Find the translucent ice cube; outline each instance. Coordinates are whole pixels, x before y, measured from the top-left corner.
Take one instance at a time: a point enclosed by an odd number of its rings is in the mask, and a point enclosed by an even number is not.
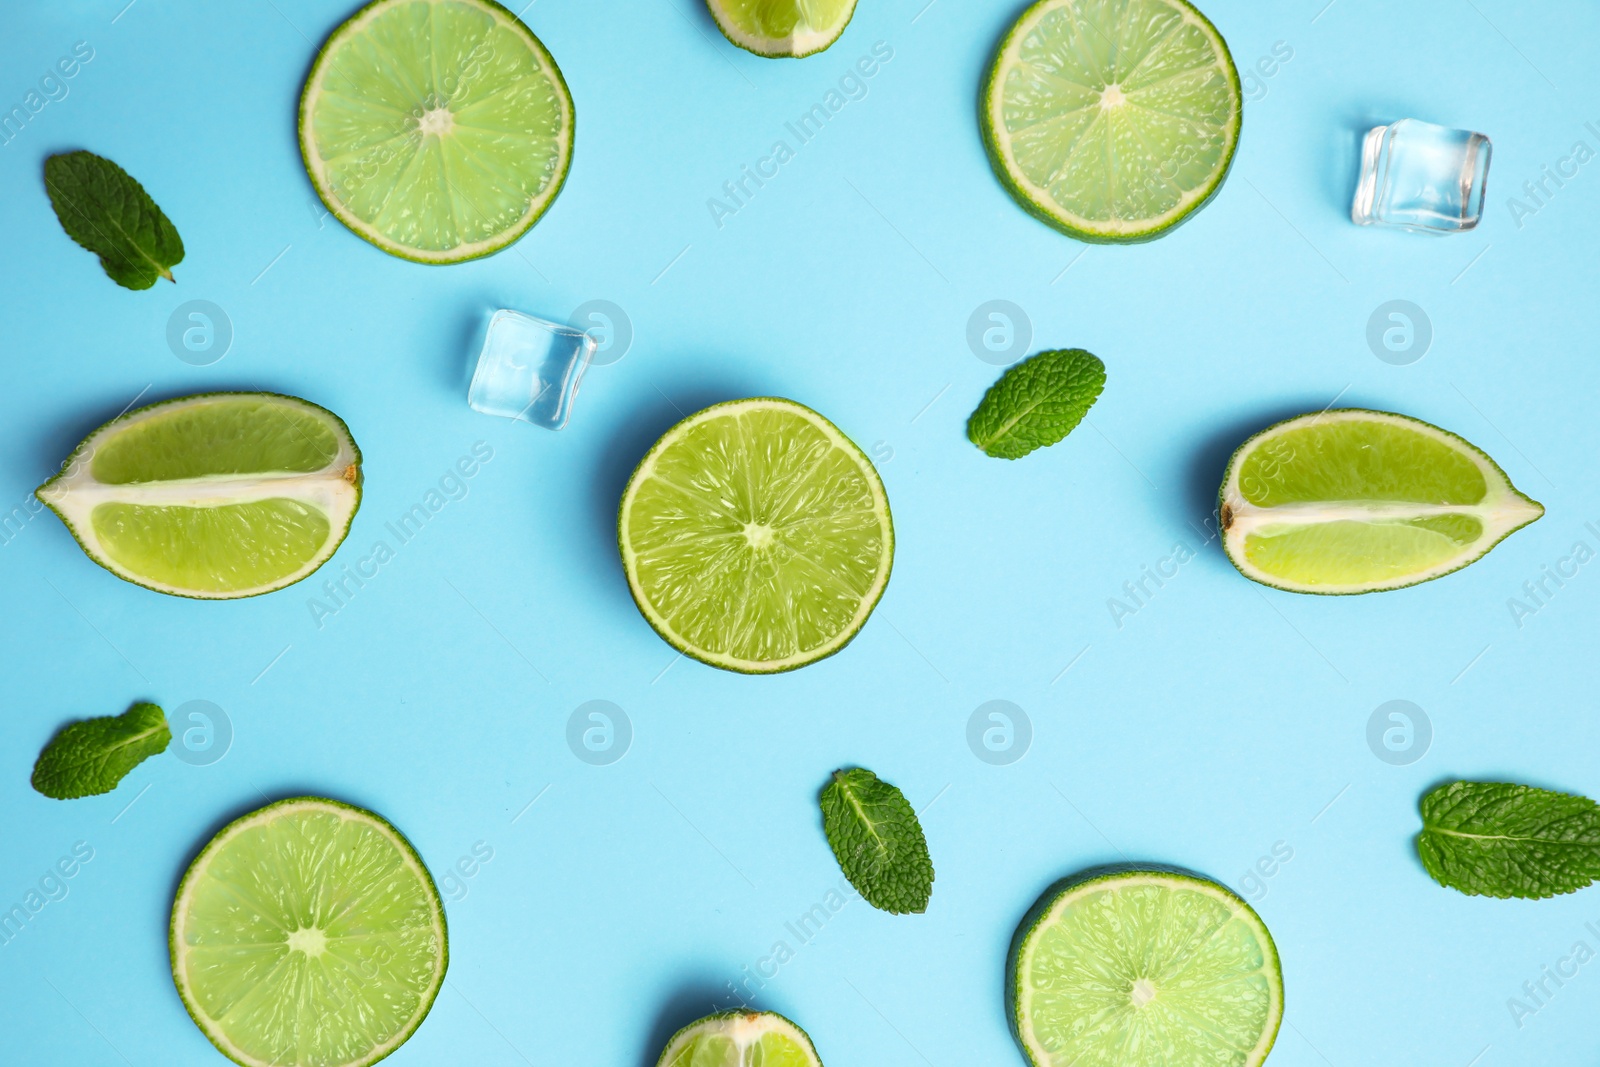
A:
[[[1361,225],[1388,225],[1417,232],[1448,233],[1473,229],[1481,219],[1492,145],[1488,137],[1480,133],[1444,127],[1413,119],[1404,119],[1369,130],[1364,142],[1361,173],[1352,208],[1352,220]]]
[[[469,406],[481,413],[524,421],[558,431],[566,425],[583,373],[595,352],[596,340],[586,332],[503,308],[492,313],[469,391]]]

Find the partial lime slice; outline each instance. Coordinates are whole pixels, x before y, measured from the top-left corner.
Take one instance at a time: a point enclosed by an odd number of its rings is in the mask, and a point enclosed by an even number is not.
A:
[[[807,1034],[787,1018],[772,1012],[734,1011],[705,1017],[683,1028],[670,1039],[658,1060],[657,1067],[821,1067],[821,1062]]]
[[[706,0],[718,27],[730,41],[739,47],[764,57],[803,57],[825,50],[840,37],[853,16],[857,0]]]
[[[1210,22],[1185,0],[1042,0],[1027,11],[1002,42],[985,87],[982,105],[983,135],[997,175],[1027,211],[1080,241],[1133,242],[1155,238],[1191,216],[1216,193],[1228,172],[1238,142],[1242,112],[1240,81],[1224,40]]]
[[[248,1067],[364,1067],[386,1057],[409,1038],[425,1018],[444,979],[448,958],[445,914],[434,882],[413,848],[388,822],[373,813],[331,800],[307,797],[273,803],[228,825],[199,853],[180,883],[173,910],[170,943],[174,981],[190,1016],[224,1056]]]
[[[205,599],[231,599],[271,592],[308,576],[332,555],[347,533],[360,500],[360,454],[343,421],[325,409],[298,398],[268,393],[211,393],[167,401],[133,411],[100,427],[81,443],[56,475],[37,490],[37,496],[57,513],[90,558],[123,579],[163,593]]]
[[[1024,921],[1015,939],[1007,989],[1013,1028],[1024,1053],[1034,1067],[1257,1067],[1272,1047],[1283,1012],[1283,982],[1277,952],[1266,926],[1246,903],[1221,885],[1177,871],[1146,869],[1104,874],[1053,888]]]
[[[1232,457],[1220,494],[1220,522],[1225,550],[1236,567],[1252,580],[1290,591],[1327,594],[1355,594],[1399,588],[1436,578],[1476,561],[1508,535],[1541,517],[1544,507],[1518,491],[1490,457],[1460,437],[1425,422],[1397,414],[1359,409],[1341,409],[1300,416],[1273,426],[1246,441]]]
[[[632,595],[647,620],[675,648],[713,666],[751,674],[797,669],[837,652],[862,628],[890,578],[894,541],[889,505],[880,479],[867,457],[827,419],[796,402],[774,398],[754,398],[715,405],[685,419],[666,433],[639,463],[623,495],[619,513],[619,544]]]
[[[303,90],[299,122],[301,149],[311,180],[331,212],[360,236],[394,255],[426,263],[451,263],[488,255],[515,241],[546,211],[564,183],[573,147],[574,113],[568,89],[550,53],[514,14],[491,0],[374,0],[336,30],[320,50]]]

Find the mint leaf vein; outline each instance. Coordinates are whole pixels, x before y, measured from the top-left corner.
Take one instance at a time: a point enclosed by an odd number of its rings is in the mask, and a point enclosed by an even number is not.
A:
[[[820,799],[825,833],[839,865],[853,886],[875,908],[897,914],[925,912],[935,875],[923,832],[914,810],[899,789],[862,768],[835,771],[833,779],[823,790]]]
[[[54,799],[70,799],[110,792],[135,767],[144,760],[165,750],[172,737],[161,707],[151,703],[137,703],[122,715],[93,718],[72,723],[63,728],[42,751],[35,765],[31,780],[34,790]]]
[[[1539,899],[1577,891],[1600,877],[1600,806],[1588,798],[1519,784],[1456,781],[1430,791],[1419,803],[1424,826],[1416,841],[1417,854],[1430,876],[1440,884],[1470,895]]]
[[[1104,389],[1106,374],[1103,362],[1083,349],[1045,351],[1009,368],[985,395],[968,422],[968,438],[985,453],[998,458],[1015,459],[1064,439],[1082,420]]]

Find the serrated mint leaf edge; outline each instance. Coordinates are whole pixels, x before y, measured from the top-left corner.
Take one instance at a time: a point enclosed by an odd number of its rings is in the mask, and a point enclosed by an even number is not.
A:
[[[901,789],[865,768],[850,767],[837,770],[819,796],[825,835],[836,860],[849,882],[871,906],[891,914],[919,914],[925,912],[936,876],[920,819]],[[903,807],[910,823],[906,851],[898,870],[889,867],[897,852],[891,841],[877,830],[881,823],[870,817],[860,795],[871,787],[880,787]],[[862,866],[855,860],[847,859],[843,830],[831,816],[830,797],[840,797],[858,825],[875,841],[880,843],[876,856]],[[882,893],[889,886],[910,892]],[[899,907],[902,902],[912,906]]]
[[[137,702],[121,715],[93,717],[68,723],[55,733],[36,760],[30,784],[40,794],[52,799],[63,800],[102,795],[113,791],[129,773],[147,759],[165,750],[171,741],[170,727],[161,708],[152,702]],[[157,724],[101,748],[88,764],[52,766],[65,758],[62,754],[71,743],[72,734],[91,724],[118,722],[143,713],[153,708],[159,720]],[[117,774],[109,765],[117,753],[161,734],[167,735],[161,746],[145,752]],[[58,794],[42,788],[39,780],[42,772],[48,781],[54,775],[73,783],[69,790]],[[92,783],[91,788],[80,788],[86,783]]]
[[[969,418],[967,424],[969,440],[985,454],[995,458],[1016,459],[1064,440],[1084,419],[1103,393],[1106,382],[1106,369],[1103,361],[1085,349],[1058,349],[1039,352],[1007,368],[985,393]],[[1029,366],[1037,361],[1057,357],[1075,357],[1073,362],[1097,369],[1099,380],[1083,405],[1083,411],[1052,441],[1035,444],[1013,455],[1005,455],[989,450],[994,446],[1003,442],[1016,427],[1045,404],[1053,402],[1068,402],[1049,395],[1030,399],[1023,404],[1020,410],[1008,418],[1002,418],[1001,423],[990,435],[980,437],[973,425],[986,415],[986,408],[999,408],[1004,403],[1005,387]]]
[[[1450,846],[1448,838],[1464,842],[1508,842],[1506,847],[1538,845],[1553,849],[1577,849],[1600,850],[1600,841],[1572,841],[1506,833],[1494,834],[1463,831],[1430,821],[1430,809],[1450,802],[1452,811],[1464,801],[1477,802],[1468,819],[1482,819],[1482,806],[1495,800],[1493,796],[1472,797],[1473,790],[1513,790],[1522,803],[1553,805],[1565,802],[1587,802],[1589,811],[1600,825],[1600,805],[1586,796],[1517,783],[1456,780],[1438,785],[1421,796],[1418,805],[1424,828],[1416,835],[1415,848],[1426,873],[1435,883],[1470,896],[1485,896],[1500,899],[1544,899],[1576,892],[1600,880],[1600,862],[1576,876],[1567,871],[1517,869],[1522,884],[1510,884],[1482,876],[1482,864],[1473,864],[1471,855],[1462,851],[1471,845]],[[1468,867],[1466,879],[1456,877],[1462,867]]]
[[[57,165],[64,169],[74,166],[68,159],[75,156],[88,161],[101,172],[100,177],[111,182],[126,182],[130,192],[139,198],[141,207],[152,212],[152,227],[159,230],[164,224],[178,243],[177,257],[169,264],[164,263],[146,249],[141,239],[130,233],[108,208],[101,215],[99,221],[108,224],[125,244],[153,269],[157,276],[175,282],[171,268],[182,261],[184,253],[181,237],[170,219],[139,181],[114,161],[87,150],[79,149],[46,157],[44,171],[47,196],[64,232],[78,245],[96,256],[108,277],[118,285],[137,291],[154,285],[155,277],[145,286],[130,285],[112,271],[107,252],[87,243],[67,226],[62,207],[70,209],[92,230],[101,231],[96,221],[85,208],[84,203],[68,195],[50,175],[52,165],[57,160],[64,161]],[[74,178],[81,187],[84,183],[78,174]],[[109,241],[102,230],[101,239]]]

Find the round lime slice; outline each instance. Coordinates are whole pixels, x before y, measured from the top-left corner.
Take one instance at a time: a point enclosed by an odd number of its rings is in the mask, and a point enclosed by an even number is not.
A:
[[[1191,216],[1215,194],[1228,172],[1238,141],[1242,111],[1241,84],[1224,40],[1208,20],[1184,0],[1042,0],[1026,12],[1001,43],[983,94],[981,127],[996,173],[1026,211],[1077,239],[1096,242],[1134,242],[1155,238]]]
[[[764,57],[803,57],[825,50],[840,37],[853,16],[857,0],[707,0],[708,6],[719,28],[730,41],[739,47]]]
[[[305,578],[327,560],[345,537],[361,499],[360,454],[343,421],[325,409],[298,398],[267,393],[210,393],[162,402],[125,414],[94,431],[35,494],[63,520],[90,558],[123,579],[163,593],[205,599],[232,599],[270,592]]]
[[[671,1038],[659,1058],[657,1067],[823,1067],[807,1034],[787,1018],[772,1012],[735,1011],[707,1016],[685,1027]]]
[[[1227,556],[1248,578],[1289,591],[1328,594],[1355,594],[1399,588],[1436,578],[1476,561],[1511,533],[1543,516],[1543,506],[1519,492],[1490,457],[1463,439],[1428,423],[1401,415],[1360,409],[1340,409],[1300,416],[1273,426],[1244,442],[1231,459],[1220,494],[1220,523]]]
[[[797,669],[837,652],[861,629],[888,583],[893,557],[893,529],[885,488],[867,457],[829,421],[805,406],[785,399],[755,398],[715,404],[671,428],[641,460],[624,492],[619,511],[619,545],[631,592],[645,619],[675,648],[713,666],[751,674]]]
[[[277,802],[230,823],[199,853],[178,887],[169,940],[176,990],[196,1024],[225,1056],[248,1067],[364,1067],[386,1057],[409,1038],[425,1018],[444,979],[448,956],[445,913],[433,880],[410,844],[381,816],[331,800],[306,797]]]
[[[334,31],[317,56],[303,90],[299,121],[301,149],[311,180],[331,212],[360,236],[396,256],[429,263],[451,263],[491,254],[521,237],[548,208],[564,182],[573,150],[573,102],[558,67],[540,42],[515,15],[491,0],[375,0]]]
[[[1277,952],[1266,926],[1246,903],[1221,885],[1181,872],[1147,868],[1103,874],[1054,888],[1025,919],[1014,943],[1008,993],[1013,1028],[1027,1059],[1037,1067],[1257,1067],[1272,1047],[1283,1012],[1283,982]]]

